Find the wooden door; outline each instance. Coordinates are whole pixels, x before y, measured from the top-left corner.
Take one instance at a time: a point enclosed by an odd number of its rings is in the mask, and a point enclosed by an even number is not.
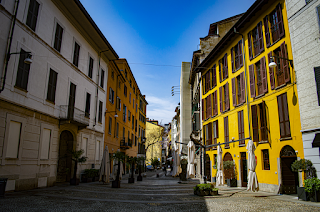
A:
[[[297,193],[297,189],[296,188],[298,185],[298,173],[291,170],[291,164],[298,158],[293,156],[289,156],[287,157],[281,157],[281,167],[282,185],[282,193],[287,194],[295,194]]]
[[[241,155],[240,165],[241,167],[241,178],[242,182],[241,183],[242,187],[247,187],[247,172],[248,174],[247,165],[246,152],[242,152],[240,153]]]

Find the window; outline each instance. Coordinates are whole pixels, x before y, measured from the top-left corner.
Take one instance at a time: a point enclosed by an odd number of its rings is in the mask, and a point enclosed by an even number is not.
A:
[[[135,99],[133,97],[133,109],[135,106]]]
[[[110,86],[109,91],[109,100],[113,105],[114,103],[114,91]]]
[[[127,70],[125,70],[125,77],[127,80]]]
[[[263,169],[266,170],[270,170],[269,155],[268,149],[264,149],[263,151],[262,149],[263,161]]]
[[[245,102],[245,85],[244,76],[244,72],[241,72],[237,77],[233,78],[232,79],[232,90],[233,102],[233,106],[236,106],[241,104]]]
[[[43,128],[41,132],[41,144],[40,159],[49,159],[50,142],[51,138],[51,130],[49,129]]]
[[[70,83],[69,101],[68,106],[68,119],[74,119],[74,107],[75,103],[76,91],[76,85],[72,83]]]
[[[135,121],[135,132],[137,132],[137,118]]]
[[[256,105],[252,105],[251,107],[252,113],[252,122],[253,140],[255,142],[267,142],[268,140],[268,136],[267,117],[267,108],[265,102],[263,102],[261,103]]]
[[[220,99],[220,112],[224,112],[230,109],[229,94],[229,86],[228,81],[223,87],[222,85],[219,89]]]
[[[206,112],[205,111],[206,115],[202,117],[205,119],[209,119],[208,118],[216,116],[218,114],[217,101],[217,91],[214,92],[206,97],[205,100],[206,105],[205,108],[203,107],[204,108]]]
[[[118,139],[119,133],[119,123],[117,121],[116,132],[116,136]]]
[[[20,145],[20,141],[21,129],[22,123],[14,121],[10,121],[8,137],[8,143],[6,153],[6,157],[9,158],[18,158]]]
[[[117,108],[120,112],[121,110],[121,100],[118,96],[117,98]]]
[[[131,113],[129,109],[128,111],[128,121],[132,120],[131,119]]]
[[[126,122],[127,108],[125,104],[123,104],[123,121]]]
[[[132,88],[132,80],[130,79],[129,83],[131,88]]]
[[[87,152],[88,138],[83,138],[81,145],[81,149],[85,150],[84,151],[82,156],[87,156],[86,152]]]
[[[28,64],[24,63],[24,61],[27,57],[26,50],[25,52],[22,48],[21,50],[19,62],[15,86],[16,86],[24,90],[27,90],[28,80],[29,72],[30,68],[30,64]]]
[[[133,87],[133,91],[135,94],[135,87]]]
[[[287,94],[285,93],[281,95],[280,95],[277,97],[278,103],[279,116],[280,132],[280,138],[287,138],[291,137],[290,126],[289,114],[287,100]]]
[[[111,136],[112,128],[112,119],[113,118],[109,117],[109,128],[108,132]]]
[[[100,87],[103,88],[104,88],[104,78],[105,72],[102,68],[101,70],[101,74],[100,83]]]
[[[206,133],[205,134],[206,145],[211,145],[212,143],[212,128],[213,130],[212,126],[212,122],[206,125],[205,126]]]
[[[86,96],[86,101],[85,112],[85,116],[88,117],[90,116],[90,108],[91,98],[91,94],[87,93]]]
[[[38,15],[39,9],[40,4],[35,0],[30,0],[30,2],[28,12],[26,24],[28,26],[34,31],[35,31],[37,22]]]
[[[96,155],[95,153],[96,157],[95,159],[98,161],[100,161],[100,141],[97,140],[96,143]]]
[[[242,139],[246,138],[244,136],[244,123],[243,110],[242,110],[238,112],[238,126],[239,140]],[[241,140],[243,141],[239,141],[239,145],[245,145],[245,140]]]
[[[132,129],[134,129],[134,116],[132,116]]]
[[[128,86],[124,85],[124,95],[127,96],[127,87]]]
[[[266,66],[265,57],[262,57],[258,62],[249,66],[250,84],[251,97],[254,98],[254,97],[259,96],[268,92],[267,79]]]
[[[89,64],[88,75],[91,79],[92,78],[93,70],[93,65],[94,61],[93,58],[89,57]]]
[[[131,91],[129,94],[129,103],[131,103]]]
[[[51,68],[50,70],[48,86],[47,95],[47,100],[51,101],[51,102],[55,103],[56,86],[57,82],[57,77],[58,73],[54,71]]]
[[[220,82],[221,82],[228,78],[228,67],[227,54],[225,54],[223,58],[219,60],[219,72]]]
[[[76,42],[75,41],[74,49],[73,64],[77,67],[78,67],[79,59],[80,49],[80,45]]]
[[[217,144],[217,140],[219,136],[219,135],[218,120],[217,120],[212,123],[213,131],[213,144]]]
[[[271,60],[271,56],[274,56],[275,64],[276,62],[277,66],[278,67],[272,68],[269,67],[270,79],[270,85],[271,89],[276,89],[274,88],[285,84],[290,82],[291,79],[290,74],[290,70],[289,65],[287,60],[281,59],[279,58],[288,58],[287,49],[285,42],[283,42],[280,46],[280,47],[276,49],[272,52],[269,52],[268,57],[269,64]]]
[[[314,67],[315,78],[316,84],[317,93],[318,99],[318,104],[320,107],[320,67]]]
[[[262,27],[262,22],[259,22],[255,28],[250,32],[248,34],[248,42],[249,56],[250,60],[264,51],[264,45]]]
[[[54,47],[59,53],[61,49],[62,39],[63,33],[63,29],[58,23],[56,25],[56,29],[54,41]]]
[[[210,74],[211,71],[209,70],[203,75],[202,79],[203,87],[204,94],[206,93],[211,89]]]
[[[125,127],[123,127],[123,139],[125,139]]]
[[[235,46],[231,48],[231,58],[232,70],[233,74],[235,72],[243,66],[243,62],[242,47],[242,40],[240,40]]]
[[[98,113],[99,111],[98,118],[98,122],[101,123],[102,123],[102,114],[103,102],[101,101],[99,101],[99,109]]]
[[[265,28],[265,33],[267,46],[268,48],[271,44],[271,42],[274,43],[281,39],[284,35],[284,29],[282,15],[282,11],[281,6],[279,3],[276,8],[268,16],[264,18]],[[269,22],[270,20],[270,29],[269,26]]]
[[[112,71],[111,74],[111,78],[114,79],[114,71]]]
[[[229,126],[228,121],[228,117],[227,115],[224,119],[224,128],[225,142],[229,142]],[[225,143],[225,148],[230,148],[229,143],[227,143],[226,145]]]

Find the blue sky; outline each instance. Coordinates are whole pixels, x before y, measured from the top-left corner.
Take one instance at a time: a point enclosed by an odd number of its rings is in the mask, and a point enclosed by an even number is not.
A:
[[[178,86],[180,82],[181,62],[191,62],[193,51],[198,50],[199,38],[204,37],[208,34],[210,24],[244,12],[253,4],[254,0],[227,0],[223,1],[209,0],[186,1],[184,0],[161,0],[163,1],[145,0],[80,0],[86,9],[117,53],[120,58],[126,58],[134,75],[142,94],[145,95],[149,104],[147,107],[147,118],[159,120],[162,124],[169,123],[172,119],[174,115],[174,111],[180,100],[179,94],[171,96],[171,86]]]

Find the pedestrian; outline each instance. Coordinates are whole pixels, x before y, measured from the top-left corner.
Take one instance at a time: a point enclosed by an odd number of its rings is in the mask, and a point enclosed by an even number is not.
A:
[[[166,166],[165,164],[163,171],[164,169],[165,177],[166,175]]]

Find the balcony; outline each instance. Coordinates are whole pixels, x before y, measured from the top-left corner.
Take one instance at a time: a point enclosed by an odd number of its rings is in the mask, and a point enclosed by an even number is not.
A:
[[[86,116],[85,112],[80,110],[80,109],[70,106],[66,105],[61,105],[60,108],[60,125],[70,123],[74,124],[78,126],[79,130],[87,127],[88,125],[89,127],[89,117]]]
[[[120,141],[120,149],[128,149],[132,147],[132,140],[131,139],[127,139],[126,141],[126,138],[122,138]]]

